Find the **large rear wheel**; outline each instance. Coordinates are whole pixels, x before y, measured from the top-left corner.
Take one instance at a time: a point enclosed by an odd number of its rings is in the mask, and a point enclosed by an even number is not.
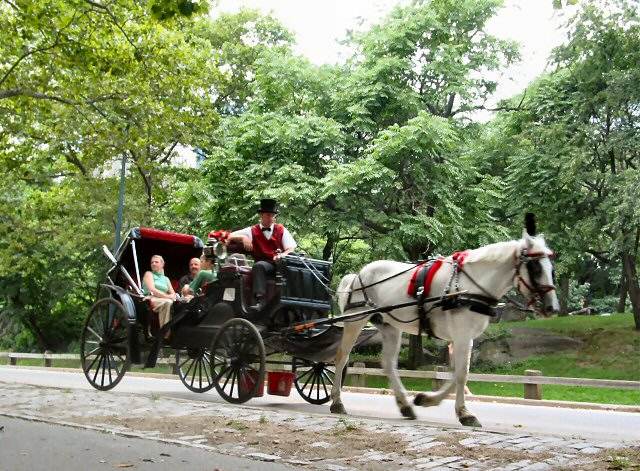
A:
[[[250,322],[241,318],[234,318],[223,324],[212,341],[213,369],[219,373],[214,381],[217,392],[227,401],[233,403],[243,403],[257,395],[264,388],[266,354],[262,338],[256,327]]]
[[[217,373],[214,369],[214,362],[209,349],[205,348],[190,348],[176,351],[176,368],[179,376],[183,384],[190,390],[194,392],[201,393],[208,391],[214,387],[216,377]]]
[[[90,384],[96,389],[105,391],[113,388],[120,382],[130,365],[128,340],[129,332],[128,319],[123,305],[114,298],[102,298],[93,305],[84,325],[81,340],[81,349],[80,353],[83,371]]]
[[[295,387],[302,397],[309,403],[318,405],[324,404],[330,400],[331,387],[333,387],[335,376],[335,366],[322,362],[315,362],[300,358],[294,357],[292,360],[292,371],[295,376],[294,383]],[[343,373],[343,383],[346,376],[347,367],[346,364]]]

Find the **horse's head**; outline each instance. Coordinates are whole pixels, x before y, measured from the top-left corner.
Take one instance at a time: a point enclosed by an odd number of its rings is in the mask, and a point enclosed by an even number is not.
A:
[[[542,235],[536,236],[535,221],[533,213],[527,213],[525,220],[525,229],[523,230],[522,243],[516,270],[517,287],[521,294],[528,298],[530,303],[534,302],[537,296],[543,303],[545,311],[559,312],[559,304],[555,289],[554,270],[553,261],[555,254],[547,245]]]

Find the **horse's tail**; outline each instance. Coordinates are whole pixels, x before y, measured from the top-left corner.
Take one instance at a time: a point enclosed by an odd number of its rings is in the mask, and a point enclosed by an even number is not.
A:
[[[354,280],[356,279],[358,275],[352,273],[344,276],[341,280],[338,286],[337,291],[337,300],[340,311],[340,313],[343,313],[349,299]]]

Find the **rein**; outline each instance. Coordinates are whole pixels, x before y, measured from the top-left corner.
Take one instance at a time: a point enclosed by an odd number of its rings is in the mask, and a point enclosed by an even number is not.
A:
[[[360,278],[360,273],[358,273],[358,278],[363,286],[354,289],[350,289],[345,291],[339,291],[331,289],[327,284],[323,282],[317,274],[316,275],[317,270],[306,262],[303,257],[299,257],[302,263],[313,275],[328,292],[335,296],[335,295],[344,293],[348,293],[350,294],[356,291],[363,291],[366,297],[366,289],[376,285],[387,281],[397,277],[412,270],[427,262],[423,262],[416,264],[407,269],[383,279],[377,281],[368,285],[363,285],[363,284]]]

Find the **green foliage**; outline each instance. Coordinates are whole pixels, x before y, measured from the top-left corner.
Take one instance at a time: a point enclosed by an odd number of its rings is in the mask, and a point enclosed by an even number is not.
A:
[[[610,304],[624,278],[619,256],[637,261],[638,207],[638,70],[640,43],[636,3],[614,2],[618,6],[605,13],[586,1],[571,24],[568,42],[553,53],[556,69],[532,83],[525,94],[503,103],[510,109],[485,127],[470,121],[470,112],[483,107],[497,85],[487,72],[497,72],[517,59],[516,45],[488,34],[486,24],[502,4],[497,0],[421,0],[399,6],[377,24],[347,38],[355,53],[343,66],[316,66],[293,53],[294,36],[274,18],[252,10],[208,15],[210,3],[186,0],[101,2],[36,0],[0,2],[0,170],[2,177],[0,227],[0,328],[12,332],[11,348],[61,348],[77,339],[79,327],[106,268],[97,248],[112,244],[119,163],[127,157],[125,228],[147,225],[201,235],[214,228],[236,229],[254,221],[256,201],[265,196],[277,198],[283,207],[281,218],[308,254],[334,261],[335,280],[376,258],[410,260],[519,236],[523,211],[535,210],[552,245],[562,254],[556,266],[559,277],[591,284],[590,296]],[[180,162],[188,150],[198,150],[198,166],[194,169]]]

